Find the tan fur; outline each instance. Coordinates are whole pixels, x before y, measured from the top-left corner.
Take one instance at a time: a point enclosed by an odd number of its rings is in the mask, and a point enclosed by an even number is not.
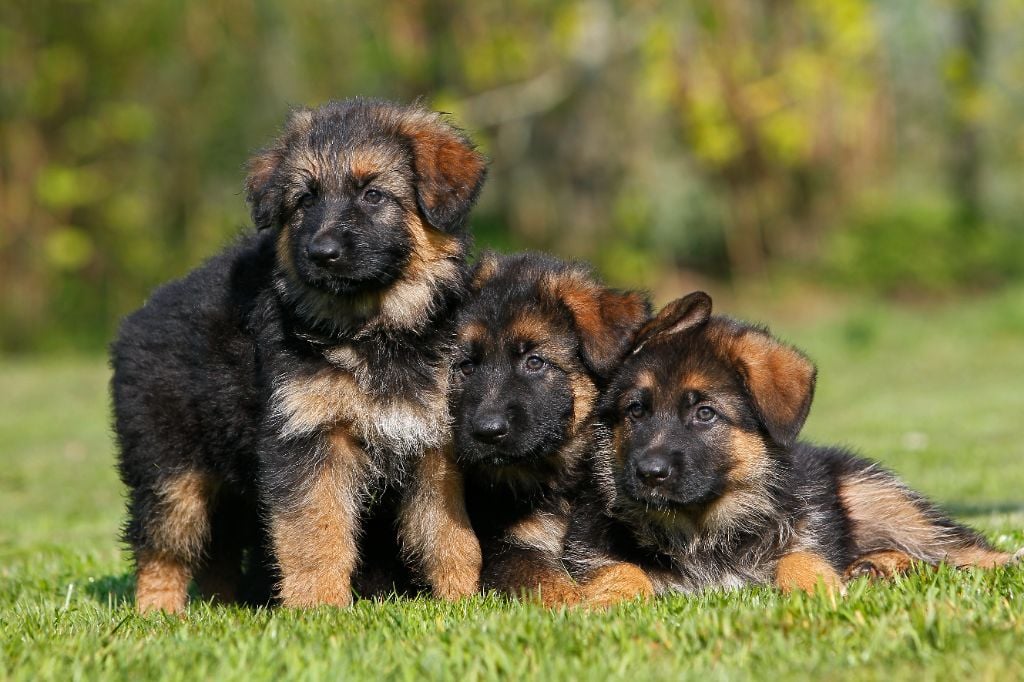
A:
[[[637,388],[655,392],[658,388],[658,384],[657,379],[651,371],[647,370],[642,370],[637,375],[634,384]]]
[[[699,372],[689,372],[682,375],[678,382],[679,386],[688,391],[691,390],[707,394],[713,392],[719,388],[719,383]]]
[[[562,555],[563,543],[568,524],[567,519],[548,512],[538,511],[517,522],[509,529],[508,534],[512,542],[520,547],[537,549],[557,558]]]
[[[398,149],[376,145],[369,145],[363,147],[343,151],[339,166],[347,168],[348,174],[361,184],[371,181],[382,181],[381,175],[397,169],[403,161],[404,154]]]
[[[471,285],[471,289],[478,290],[496,274],[498,266],[498,260],[496,256],[488,253],[482,257],[476,269]]]
[[[453,199],[460,202],[468,200],[485,170],[485,159],[474,151],[445,123],[439,114],[425,111],[408,112],[400,125],[403,132],[411,138],[413,144],[416,170],[421,182],[420,187],[424,203],[429,210],[435,210],[440,204]]]
[[[550,318],[537,312],[528,311],[519,313],[506,327],[503,331],[504,336],[517,342],[537,344],[562,336],[552,327]]]
[[[873,578],[887,578],[906,574],[914,567],[914,558],[901,551],[884,550],[867,554],[856,559],[845,571],[843,576],[844,582],[863,576]]]
[[[456,238],[441,233],[425,225],[419,216],[410,214],[406,222],[412,245],[410,259],[403,272],[401,278],[386,291],[381,300],[380,309],[382,323],[393,328],[417,329],[428,321],[425,311],[433,298],[435,292],[440,289],[453,289],[459,287],[461,274],[458,258],[463,248]]]
[[[357,540],[359,483],[368,464],[366,456],[344,428],[336,428],[328,437],[326,457],[303,498],[290,509],[276,511],[270,518],[271,535],[281,575],[279,594],[285,607],[310,607],[324,604],[342,606],[352,604],[351,577],[357,562]]]
[[[153,547],[163,554],[176,557],[190,565],[194,565],[200,558],[210,536],[209,518],[211,505],[219,483],[212,475],[195,470],[172,476],[165,480],[157,491],[160,512],[151,516],[153,520],[147,530]]]
[[[654,596],[655,590],[652,581],[640,567],[627,563],[616,563],[597,569],[588,579],[583,586],[583,596],[586,604],[595,607],[607,607],[623,601],[638,598],[648,599]]]
[[[139,613],[148,613],[161,610],[173,613],[180,613],[184,611],[190,574],[188,566],[180,560],[167,555],[146,551],[137,555],[136,586],[136,605]]]
[[[786,424],[797,422],[809,407],[815,372],[813,364],[804,356],[794,349],[780,343],[768,335],[757,331],[748,331],[740,335],[720,340],[720,347],[725,347],[736,365],[745,371],[747,384],[759,409],[765,417],[775,423]]]
[[[410,554],[419,558],[426,579],[432,587],[436,596],[447,599],[461,598],[478,592],[482,559],[480,546],[465,509],[462,476],[449,451],[436,448],[427,451],[420,463],[411,489],[405,493],[400,518],[400,534],[405,550]]]
[[[487,327],[484,323],[477,321],[472,321],[469,323],[461,326],[458,332],[460,343],[464,345],[469,345],[473,343],[483,343],[488,335],[488,331]]]
[[[585,422],[592,411],[598,395],[597,387],[587,376],[581,373],[572,373],[570,377],[570,384],[573,397],[573,418],[571,426],[571,433],[575,433]]]
[[[842,591],[842,581],[838,574],[824,558],[816,553],[799,551],[790,553],[780,559],[776,571],[775,585],[781,590],[788,593],[797,590],[808,592],[814,592],[821,583],[828,593],[834,594]]]
[[[516,585],[521,586],[517,596],[529,601],[535,601],[546,607],[571,606],[579,603],[582,599],[582,592],[580,587],[565,570],[531,560],[512,559],[503,561],[503,569]]]
[[[625,349],[620,346],[619,332],[633,329],[643,321],[647,313],[646,303],[642,295],[635,292],[621,293],[609,290],[599,285],[584,271],[569,271],[548,275],[540,287],[551,298],[561,302],[569,308],[579,331],[584,354],[601,366],[611,362]]]
[[[733,428],[730,431],[732,464],[728,476],[730,483],[734,485],[748,485],[756,483],[761,480],[769,466],[765,444],[761,436],[757,434]]]
[[[962,547],[956,545],[949,533],[926,517],[901,488],[895,486],[887,478],[868,475],[842,480],[839,490],[839,497],[853,525],[853,532],[859,543],[859,551],[865,553],[883,549],[897,548],[911,555],[932,563],[944,561],[959,567],[972,566],[991,567],[1007,563],[1012,555],[982,547]]]
[[[281,432],[285,438],[315,433],[325,426],[347,423],[362,442],[387,444],[402,451],[421,448],[425,443],[439,445],[448,428],[447,398],[445,392],[447,385],[447,370],[438,369],[438,392],[421,394],[419,403],[391,397],[377,397],[371,392],[373,380],[356,354],[345,347],[340,347],[328,353],[328,358],[340,364],[339,369],[325,369],[310,377],[299,376],[282,381],[275,391],[275,414],[283,421]]]

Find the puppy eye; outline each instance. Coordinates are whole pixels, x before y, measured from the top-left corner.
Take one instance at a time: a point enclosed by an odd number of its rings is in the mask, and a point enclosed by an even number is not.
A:
[[[533,371],[538,371],[544,367],[545,361],[540,357],[536,355],[530,355],[525,362],[525,366],[528,370]]]
[[[475,364],[471,361],[467,360],[460,363],[459,368],[461,372],[464,376],[469,376],[473,374],[475,370]]]
[[[384,197],[383,193],[378,190],[370,188],[365,191],[362,196],[363,200],[372,205],[380,204]]]
[[[316,199],[314,192],[305,192],[299,199],[299,206],[304,209],[308,209],[315,203]]]
[[[716,411],[712,408],[707,406],[700,406],[695,413],[695,418],[698,422],[709,423],[715,420],[718,415]]]
[[[629,404],[626,408],[626,414],[631,418],[635,420],[640,420],[645,416],[646,412],[644,405],[640,401],[636,401]]]

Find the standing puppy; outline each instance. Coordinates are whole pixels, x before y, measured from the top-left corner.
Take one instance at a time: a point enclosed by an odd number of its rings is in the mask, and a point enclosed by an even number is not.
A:
[[[632,352],[600,401],[599,416],[609,444],[594,457],[594,495],[575,511],[567,542],[567,562],[592,603],[605,604],[637,595],[761,584],[809,591],[820,581],[832,589],[840,587],[842,573],[888,573],[906,568],[911,560],[967,566],[992,566],[1006,563],[1011,556],[993,549],[978,533],[956,523],[877,464],[840,449],[814,446],[795,440],[811,408],[816,368],[802,353],[772,337],[766,330],[721,317],[711,317],[711,298],[699,291],[671,304],[639,332]]]
[[[136,559],[138,609],[181,611],[192,576],[208,596],[235,597],[243,552],[259,555],[259,536],[268,535],[281,603],[291,607],[350,603],[362,517],[400,491],[397,514],[402,545],[437,594],[451,598],[477,590],[480,551],[462,507],[461,479],[440,451],[447,436],[451,316],[465,289],[465,219],[484,181],[485,163],[466,138],[435,112],[378,101],[355,99],[292,112],[280,139],[250,160],[246,189],[256,230],[179,281],[160,287],[143,308],[126,318],[112,349],[112,387],[121,477],[129,490],[126,538]],[[394,542],[394,538],[367,538],[367,542]]]
[[[593,446],[592,409],[600,389],[626,350],[634,331],[649,317],[649,306],[642,295],[605,288],[585,267],[537,254],[521,254],[507,257],[485,256],[475,271],[471,298],[460,314],[458,333],[460,352],[453,393],[456,455],[466,475],[466,500],[472,523],[480,538],[484,557],[483,587],[517,595],[527,591],[548,604],[574,602],[578,588],[561,564],[562,544],[582,459]]]

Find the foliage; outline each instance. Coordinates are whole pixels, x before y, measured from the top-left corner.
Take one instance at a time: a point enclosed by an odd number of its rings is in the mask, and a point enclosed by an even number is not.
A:
[[[172,4],[153,0],[11,0],[0,7],[0,350],[100,346],[122,314],[137,306],[155,285],[188,269],[228,241],[248,222],[240,191],[245,158],[272,137],[288,107],[358,94],[407,99],[422,97],[466,125],[492,159],[492,175],[473,222],[479,245],[542,248],[592,260],[617,283],[652,287],[677,267],[733,279],[758,278],[778,264],[814,262],[828,236],[860,220],[847,214],[863,192],[886,188],[895,174],[912,174],[925,197],[943,192],[964,229],[986,224],[1003,233],[1021,228],[1003,217],[1022,214],[1019,171],[1024,145],[1024,50],[1015,30],[1024,18],[1023,0],[910,0],[893,4],[862,0],[706,0],[621,2],[617,0],[348,2],[240,0]]]
[[[1024,272],[1024,231],[997,224],[975,224],[969,236],[964,234],[963,223],[957,219],[954,206],[944,197],[901,199],[883,196],[863,199],[857,207],[849,212],[843,225],[831,235],[824,252],[824,268],[838,282],[845,286],[886,294],[941,294],[953,290],[964,282],[993,286],[1021,276]]]

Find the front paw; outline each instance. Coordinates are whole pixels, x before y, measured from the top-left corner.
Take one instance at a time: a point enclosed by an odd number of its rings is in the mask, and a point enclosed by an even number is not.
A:
[[[655,592],[652,582],[645,572],[635,565],[622,563],[603,567],[597,570],[584,585],[582,589],[583,601],[586,605],[595,608],[607,608],[623,601],[638,598],[648,599],[654,596]]]
[[[914,561],[910,556],[902,552],[893,550],[874,552],[863,556],[854,561],[844,572],[844,582],[863,577],[870,579],[884,579],[907,574],[913,569]]]
[[[482,567],[482,559],[479,545],[474,535],[471,541],[461,542],[461,551],[450,555],[454,558],[434,568],[430,573],[429,579],[434,595],[439,598],[447,600],[455,600],[479,594],[480,590],[480,578]]]

